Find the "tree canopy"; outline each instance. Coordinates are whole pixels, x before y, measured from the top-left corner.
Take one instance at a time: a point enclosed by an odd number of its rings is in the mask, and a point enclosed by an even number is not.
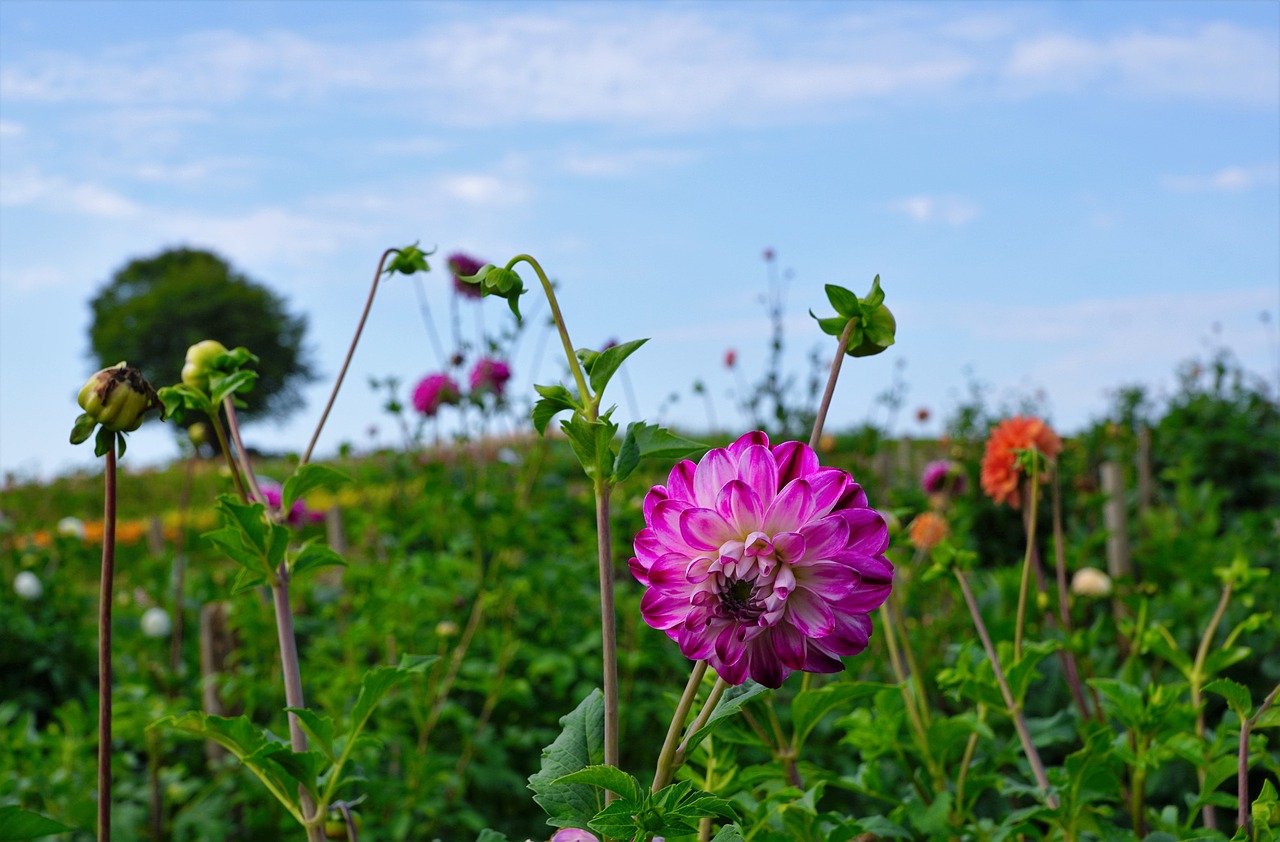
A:
[[[120,269],[90,302],[93,317],[90,333],[91,356],[101,368],[124,360],[141,371],[156,388],[178,382],[188,346],[205,339],[216,339],[229,348],[244,346],[260,358],[259,379],[240,413],[244,419],[285,416],[302,405],[301,386],[315,377],[302,348],[307,326],[306,316],[289,313],[281,296],[233,269],[224,259],[208,251],[178,247],[148,258],[135,259]]]

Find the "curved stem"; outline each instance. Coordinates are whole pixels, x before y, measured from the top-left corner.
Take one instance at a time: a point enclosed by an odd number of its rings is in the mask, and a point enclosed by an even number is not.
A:
[[[1252,834],[1248,779],[1248,743],[1250,731],[1280,695],[1280,684],[1276,685],[1258,709],[1247,721],[1242,721],[1238,757],[1237,779],[1238,789],[1238,806],[1237,825]]]
[[[388,248],[383,253],[377,265],[368,297],[351,343],[327,403],[318,422],[309,444],[300,461],[300,466],[308,463],[346,374],[369,314],[374,299],[387,257],[399,250],[394,248]]]
[[[290,573],[286,563],[282,562],[276,571],[276,581],[271,585],[285,687],[286,705],[291,708],[301,709],[305,707],[298,654],[289,595]],[[310,793],[300,785],[299,792],[304,823],[309,841],[316,842],[324,839],[323,816],[317,816],[316,804]],[[287,715],[289,724],[291,749],[297,753],[307,752],[307,738],[296,715],[290,711]]]
[[[620,759],[619,744],[619,718],[616,615],[614,596],[610,522],[610,487],[604,479],[597,478],[595,484],[596,514],[602,640],[604,713],[604,764],[617,767]]]
[[[683,730],[684,724],[699,689],[708,666],[706,661],[697,661],[675,710],[659,755],[651,791],[656,793],[670,782],[675,772],[672,763],[675,757],[679,737]]]
[[[554,322],[558,330],[567,359],[584,407],[588,421],[595,421],[597,417],[596,399],[589,390],[586,378],[571,341],[551,283],[538,262],[531,255],[521,254],[512,258],[505,268],[510,269],[522,261],[528,263],[535,271],[543,288],[551,309]]]
[[[1200,642],[1189,679],[1192,706],[1196,713],[1195,732],[1198,738],[1203,741],[1206,735],[1206,727],[1202,691],[1205,677],[1203,670],[1215,634],[1228,606],[1233,590],[1232,583],[1228,580],[1216,608]],[[1216,810],[1212,804],[1206,804],[1203,809],[1203,822],[1206,829],[1217,830]],[[1206,776],[1205,766],[1202,764],[1197,766],[1197,777],[1202,790]]]
[[[1028,488],[1028,498],[1026,531],[1027,541],[1021,579],[1016,619],[1014,646],[1014,663],[1020,662],[1022,654],[1022,643],[1025,621],[1033,551],[1036,533],[1038,490],[1038,475],[1039,453],[1034,453],[1031,462],[1030,480]]]
[[[99,842],[110,842],[111,832],[112,680],[112,593],[114,573],[117,499],[117,436],[112,432],[105,457],[103,543],[99,601],[99,717],[97,830]]]
[[[221,450],[226,461],[238,494],[243,502],[248,500],[248,495],[235,456],[232,452],[223,423],[217,410],[208,414]]]
[[[689,746],[689,741],[695,733],[703,727],[713,712],[723,694],[730,684],[717,675],[717,680],[711,691],[698,716],[690,726],[687,731],[677,750],[675,763],[676,769],[684,763],[688,752],[697,746]]]
[[[227,427],[236,450],[236,457],[240,465],[251,499],[267,504],[267,501],[258,484],[257,479],[240,436],[237,416],[232,398],[229,396],[224,398],[223,409],[227,417]]]
[[[822,400],[817,410],[809,444],[810,448],[816,450],[819,445],[825,420],[834,392],[835,387],[847,349],[849,340],[856,321],[851,318],[847,323],[839,338],[835,357],[832,363],[830,372]]]

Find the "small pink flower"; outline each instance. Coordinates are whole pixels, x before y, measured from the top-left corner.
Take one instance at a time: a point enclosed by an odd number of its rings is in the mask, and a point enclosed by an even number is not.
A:
[[[426,417],[434,417],[443,405],[456,405],[462,399],[458,384],[446,374],[438,373],[424,377],[415,388],[412,398],[415,409]]]
[[[959,495],[965,492],[967,485],[967,477],[959,467],[952,460],[943,459],[929,462],[922,473],[921,482],[921,487],[926,494],[937,494],[945,492]]]
[[[467,298],[482,298],[482,291],[480,285],[467,283],[459,279],[462,277],[474,275],[485,265],[483,262],[461,252],[449,256],[447,261],[453,280],[455,291]]]
[[[787,442],[771,447],[765,433],[752,431],[725,448],[710,450],[697,465],[688,459],[673,467],[666,485],[653,487],[644,500],[645,528],[636,536],[630,569],[647,588],[640,605],[645,622],[676,640],[686,658],[707,661],[724,680],[736,685],[749,678],[776,689],[794,669],[827,674],[845,669],[841,659],[864,650],[873,627],[869,615],[889,596],[894,570],[885,556],[889,535],[884,517],[869,507],[863,489],[843,470],[820,466],[815,452],[803,443]]]
[[[299,526],[305,523],[314,523],[323,521],[325,517],[323,512],[313,511],[307,507],[302,499],[294,500],[285,522],[292,526]],[[273,480],[261,478],[256,478],[266,504],[272,509],[277,509],[281,506],[283,498],[283,490],[281,485]]]
[[[725,352],[724,359],[724,364],[726,368],[731,369],[735,367],[737,356],[735,349],[729,349]]]
[[[503,395],[506,384],[512,376],[509,366],[501,360],[486,357],[478,360],[470,373],[469,380],[471,388],[473,394],[480,395],[490,392],[500,399]]]
[[[588,831],[575,828],[563,828],[555,833],[549,842],[599,842],[599,837]],[[664,837],[654,837],[652,842],[664,842]]]

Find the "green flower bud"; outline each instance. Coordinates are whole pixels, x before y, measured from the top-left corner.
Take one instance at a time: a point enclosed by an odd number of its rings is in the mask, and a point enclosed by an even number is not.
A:
[[[861,357],[879,354],[894,342],[896,331],[896,319],[886,306],[881,304],[871,309],[865,317],[861,343],[847,351],[850,356]]]
[[[78,402],[88,419],[112,432],[131,432],[139,427],[147,410],[160,406],[156,392],[138,370],[127,366],[124,361],[113,367],[104,369],[91,376],[79,393]]]
[[[208,389],[213,360],[222,355],[227,353],[228,349],[220,342],[210,339],[206,339],[191,346],[187,351],[181,378],[183,383],[194,388],[204,391]]]

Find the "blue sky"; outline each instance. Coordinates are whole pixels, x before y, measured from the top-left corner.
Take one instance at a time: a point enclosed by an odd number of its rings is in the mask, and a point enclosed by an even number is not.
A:
[[[310,317],[309,348],[324,378],[307,391],[308,406],[285,423],[249,426],[249,444],[301,450],[339,367],[381,249],[415,241],[496,261],[529,251],[561,282],[561,300],[576,344],[652,337],[626,368],[637,406],[618,391],[619,418],[654,417],[672,391],[684,396],[664,409],[665,422],[705,427],[706,411],[689,387],[700,378],[716,399],[718,422],[736,424],[723,352],[736,348],[744,381],[760,377],[767,352],[765,247],[792,277],[787,287],[787,366],[804,379],[809,351],[823,339],[805,311],[824,309],[823,283],[864,291],[878,273],[899,322],[898,346],[846,369],[829,422],[837,428],[887,417],[875,400],[899,370],[909,391],[895,431],[937,431],[910,419],[920,405],[944,419],[977,379],[994,405],[1041,393],[1048,417],[1068,432],[1103,414],[1114,388],[1139,382],[1167,395],[1178,364],[1221,342],[1272,385],[1280,375],[1280,4],[1275,2],[1013,3],[654,3],[0,2],[0,470],[30,477],[94,465],[90,448],[66,444],[87,362],[88,299],[128,260],[180,245],[213,249]],[[396,439],[368,378],[394,376],[407,383],[438,367],[411,285],[385,284],[319,450]],[[131,437],[129,462],[142,465],[177,454],[169,431],[151,423]],[[532,336],[513,361],[518,391],[559,377],[551,352],[533,367]],[[436,320],[448,312],[446,272],[426,278]],[[502,302],[483,302],[485,326],[501,325]]]

